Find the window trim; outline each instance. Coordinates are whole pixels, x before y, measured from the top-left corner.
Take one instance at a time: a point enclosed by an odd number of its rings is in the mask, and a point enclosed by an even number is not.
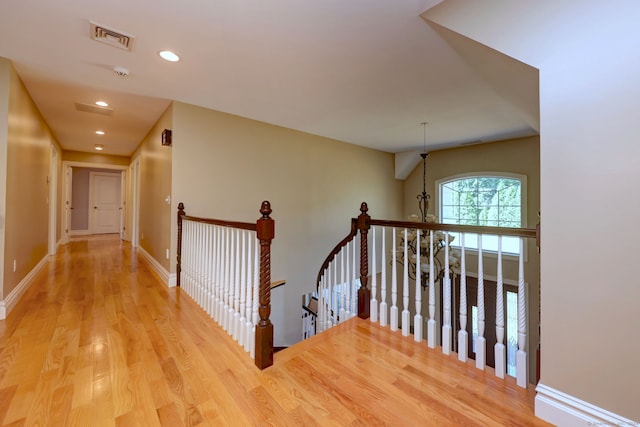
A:
[[[475,171],[446,176],[435,181],[435,206],[437,210],[437,217],[440,222],[442,218],[442,213],[441,198],[440,194],[442,185],[452,181],[468,178],[477,177],[489,177],[515,179],[520,181],[521,205],[520,203],[521,217],[521,228],[526,228],[528,223],[527,212],[527,176],[523,174],[512,173],[508,172],[486,171]],[[503,257],[510,259],[517,259],[520,254],[514,253],[503,253]],[[497,251],[483,248],[483,252],[497,255]],[[527,255],[527,246],[525,243],[524,248],[524,256],[526,261]],[[465,250],[477,253],[477,249],[466,248]]]

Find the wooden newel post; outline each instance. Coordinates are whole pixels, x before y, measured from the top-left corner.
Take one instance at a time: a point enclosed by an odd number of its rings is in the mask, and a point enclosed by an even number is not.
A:
[[[184,205],[181,201],[178,205],[177,222],[177,228],[178,232],[177,237],[177,256],[176,279],[176,285],[180,288],[181,264],[181,259],[182,237],[182,219],[185,214],[184,209]]]
[[[259,321],[256,327],[256,342],[255,363],[261,370],[273,364],[273,326],[269,318],[271,309],[270,304],[270,285],[271,281],[270,268],[271,242],[274,237],[274,221],[270,216],[272,211],[269,201],[263,201],[261,207],[260,212],[262,216],[257,222],[256,229],[257,237],[260,242],[259,302]]]
[[[363,202],[360,209],[361,213],[358,217],[357,224],[358,229],[360,232],[360,278],[361,286],[358,292],[358,317],[365,319],[369,318],[370,314],[370,304],[371,294],[368,285],[368,231],[370,228],[370,217],[367,213],[368,209],[367,203]]]

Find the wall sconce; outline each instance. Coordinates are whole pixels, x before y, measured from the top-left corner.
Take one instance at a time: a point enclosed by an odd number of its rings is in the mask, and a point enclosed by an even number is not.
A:
[[[162,139],[161,139],[163,147],[164,146],[171,146],[172,142],[172,131],[168,129],[164,129],[162,132]]]

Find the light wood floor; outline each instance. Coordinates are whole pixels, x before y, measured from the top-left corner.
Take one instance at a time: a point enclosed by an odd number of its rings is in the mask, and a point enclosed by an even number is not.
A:
[[[6,321],[0,321],[0,426],[156,426],[208,425],[217,426],[265,425],[284,426],[345,425],[434,426],[548,425],[533,417],[533,391],[516,388],[514,381],[497,379],[396,334],[356,318],[275,355],[275,366],[260,372],[238,346],[179,289],[167,289],[129,247],[112,236],[73,241],[64,247],[42,272]]]

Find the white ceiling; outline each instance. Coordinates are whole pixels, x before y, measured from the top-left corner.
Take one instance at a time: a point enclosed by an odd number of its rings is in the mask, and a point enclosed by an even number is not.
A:
[[[129,155],[173,99],[393,153],[423,148],[422,122],[427,121],[427,142],[429,149],[536,134],[539,128],[538,105],[538,71],[426,20],[420,15],[441,0],[266,0],[259,2],[219,0],[113,0],[106,2],[79,0],[3,0],[0,4],[0,56],[10,59],[64,149],[92,152],[95,143],[104,143],[108,154]],[[132,52],[99,43],[89,38],[90,20],[137,38]],[[114,111],[110,116],[77,111],[74,104],[91,104],[99,99],[106,100]],[[164,61],[156,54],[163,49],[173,50],[183,58],[178,64]],[[129,69],[129,77],[117,77],[112,69],[117,66]],[[103,137],[93,134],[99,127],[107,133]]]

